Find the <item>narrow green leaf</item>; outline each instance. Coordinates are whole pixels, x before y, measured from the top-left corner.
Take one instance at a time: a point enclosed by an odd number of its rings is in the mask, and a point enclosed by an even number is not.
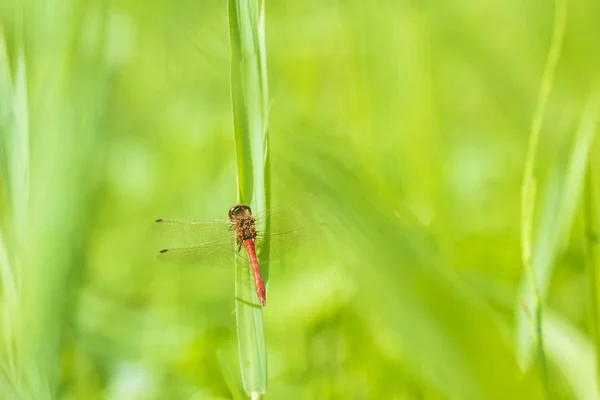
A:
[[[27,224],[27,210],[29,190],[29,123],[25,66],[25,60],[22,51],[18,49],[16,77],[12,77],[4,36],[0,40],[0,136],[1,182],[4,205],[0,243],[0,281],[2,285],[2,323],[2,347],[0,351],[3,362],[0,366],[7,381],[0,394],[7,395],[6,390],[17,392],[21,390],[20,383],[22,363],[19,361],[18,342],[21,335],[21,314],[19,297],[18,252],[24,241],[24,229]]]
[[[554,313],[547,313],[544,322],[544,329],[548,356],[562,373],[571,388],[576,398],[594,400],[600,399],[596,377],[596,370],[594,352],[594,344],[586,335],[565,319]]]
[[[591,159],[587,166],[584,196],[584,225],[586,242],[586,267],[589,289],[589,299],[590,303],[589,312],[589,323],[591,335],[594,338],[596,361],[595,365],[598,382],[598,369],[600,366],[600,325],[598,285],[598,281],[599,277],[598,270],[600,266],[599,253],[599,227],[597,209],[596,203],[598,198],[594,181],[594,175],[592,169]]]
[[[553,33],[548,54],[545,65],[535,111],[533,116],[523,177],[521,207],[522,216],[521,221],[521,247],[525,281],[528,286],[523,288],[530,291],[525,295],[519,297],[517,310],[518,320],[519,359],[522,365],[528,366],[530,362],[530,350],[532,338],[536,345],[539,365],[542,373],[542,383],[547,395],[549,392],[549,383],[547,373],[547,365],[544,350],[542,327],[542,296],[540,292],[540,283],[537,276],[539,271],[536,265],[538,259],[537,254],[533,254],[533,225],[536,202],[537,182],[534,170],[536,163],[539,142],[542,124],[552,88],[556,66],[560,58],[566,23],[567,8],[566,0],[556,0]],[[528,325],[525,312],[520,306],[522,301],[532,310],[534,327],[533,338],[529,337],[529,343],[524,344],[522,337]]]
[[[104,22],[102,13],[89,2],[80,8],[66,2],[58,2],[51,13],[39,12],[39,3],[20,9],[28,23],[24,29],[35,29],[35,34],[21,33],[27,40],[27,72],[25,68],[25,53],[19,39],[14,53],[16,62],[8,63],[4,51],[2,58],[2,94],[10,93],[8,65],[16,65],[12,98],[2,97],[7,118],[3,120],[1,146],[3,166],[4,209],[3,238],[2,283],[12,282],[16,290],[3,292],[2,314],[5,342],[12,359],[4,369],[14,388],[24,398],[47,399],[57,397],[60,386],[60,354],[62,339],[63,317],[68,316],[70,279],[80,250],[74,243],[81,239],[93,185],[94,155],[99,154],[97,122],[103,111],[103,44],[101,39],[91,41],[83,52],[78,46],[81,33],[101,30]],[[99,24],[78,24],[83,21],[97,20]],[[6,271],[10,271],[12,279],[6,279]]]
[[[268,209],[269,203],[268,144],[267,107],[268,96],[264,34],[264,3],[260,4],[255,0],[229,0],[230,27],[232,46],[232,93],[235,128],[236,150],[238,165],[238,202],[245,204],[249,204],[255,213]],[[236,308],[240,363],[243,384],[247,393],[255,399],[267,391],[267,362],[262,317],[262,310],[255,293],[247,283],[252,281],[247,266],[236,264]],[[266,280],[269,245],[267,242],[259,251],[258,255]],[[263,229],[268,232],[270,227],[268,219]]]
[[[239,384],[238,375],[233,369],[234,365],[227,360],[231,360],[233,358],[227,356],[230,352],[230,348],[225,351],[217,351],[217,359],[219,363],[223,377],[232,396],[233,400],[241,400],[245,397]]]
[[[558,172],[549,181],[548,189],[543,201],[539,233],[536,238],[533,253],[533,270],[538,287],[541,301],[545,298],[551,278],[555,259],[560,247],[560,239],[566,235],[571,228],[580,196],[587,165],[589,149],[597,127],[600,102],[595,92],[587,103],[577,132],[566,169]],[[519,303],[517,307],[518,328],[518,344],[519,358],[524,366],[528,366],[531,360],[531,347],[533,343],[526,314]],[[527,280],[523,279],[518,299],[524,299],[525,304],[531,304],[534,300],[534,293]]]

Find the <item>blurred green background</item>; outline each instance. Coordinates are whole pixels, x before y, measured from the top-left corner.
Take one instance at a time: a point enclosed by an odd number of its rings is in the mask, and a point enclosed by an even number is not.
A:
[[[271,105],[270,114],[272,189],[274,207],[295,206],[309,235],[288,257],[271,267],[264,319],[269,369],[268,399],[542,399],[539,369],[517,350],[531,327],[521,319],[520,192],[529,131],[553,28],[553,1],[307,1],[266,1],[266,38]],[[191,399],[244,398],[239,376],[232,271],[173,266],[157,262],[152,222],[161,216],[201,219],[223,218],[236,200],[235,159],[230,84],[230,48],[227,9],[225,1],[0,1],[0,22],[6,46],[0,71],[3,170],[1,391],[3,399]],[[580,198],[581,173],[569,173],[577,130],[587,99],[593,94],[599,69],[600,3],[590,0],[568,2],[567,30],[542,131],[538,164],[536,246],[549,254],[544,330],[553,398],[598,399],[595,358],[593,275],[587,268]],[[592,171],[598,167],[597,146],[591,150]]]

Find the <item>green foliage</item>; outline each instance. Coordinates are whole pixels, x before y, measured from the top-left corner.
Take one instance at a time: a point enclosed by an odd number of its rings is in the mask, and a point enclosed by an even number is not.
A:
[[[236,149],[238,168],[238,203],[250,205],[254,212],[264,212],[270,205],[268,127],[268,91],[264,36],[264,2],[260,5],[258,0],[229,0],[229,13],[232,48],[232,91]],[[267,389],[267,360],[261,306],[256,295],[248,283],[252,281],[247,263],[241,263],[236,259],[237,276],[236,285],[236,310],[241,373],[245,391],[254,398],[259,398]],[[257,250],[264,274],[265,284],[268,272],[269,244],[267,240],[262,248]],[[266,234],[270,233],[268,218],[263,226]]]
[[[539,106],[538,93],[554,29],[554,8],[549,2],[467,2],[346,1],[265,2],[265,9],[240,7],[251,2],[229,2],[238,14],[245,13],[254,29],[264,24],[265,38],[249,35],[243,22],[220,1],[187,2],[19,1],[0,2],[0,22],[6,47],[0,47],[1,240],[0,265],[0,393],[1,399],[180,399],[243,398],[250,385],[274,399],[366,398],[371,399],[543,399],[539,366],[523,363],[522,343],[531,342],[530,306],[523,307],[521,244],[521,190],[531,122]],[[552,398],[597,398],[598,284],[589,232],[597,225],[589,210],[598,186],[597,85],[600,4],[591,0],[569,2],[564,41],[539,129],[535,166],[535,207],[531,227],[533,272],[538,273],[544,317],[541,322]],[[255,364],[239,364],[236,297],[254,295],[234,271],[163,264],[156,261],[151,221],[162,216],[203,220],[224,217],[237,200],[251,203],[254,209],[296,207],[304,234],[281,259],[270,261],[266,308],[250,318],[262,323],[261,333],[247,325],[239,334],[252,350],[263,334],[269,369],[265,377],[265,353],[254,353]],[[260,49],[264,40],[266,54],[244,52],[247,45]]]
[[[521,196],[522,200],[521,211],[522,215],[521,228],[521,249],[524,271],[527,278],[527,285],[522,296],[522,308],[519,315],[519,358],[525,368],[529,368],[530,337],[533,336],[536,347],[542,382],[547,398],[549,394],[548,369],[543,341],[542,316],[542,297],[540,286],[545,289],[545,284],[538,281],[538,276],[547,275],[553,264],[542,265],[538,264],[534,271],[534,262],[547,255],[552,251],[552,247],[546,246],[545,251],[536,254],[535,261],[532,252],[532,227],[534,223],[535,207],[535,197],[537,185],[534,169],[537,156],[542,124],[554,81],[555,70],[562,50],[567,16],[567,4],[565,0],[556,0],[553,33],[547,60],[544,68],[538,100],[533,117],[525,165]],[[533,335],[526,333],[525,313],[527,309],[533,309],[533,317],[529,317]],[[576,160],[586,160],[589,150],[590,139],[581,146],[583,154],[578,154]],[[575,199],[578,191],[574,191],[570,197]]]

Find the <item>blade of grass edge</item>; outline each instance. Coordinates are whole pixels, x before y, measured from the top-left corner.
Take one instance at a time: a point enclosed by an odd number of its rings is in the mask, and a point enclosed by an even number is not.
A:
[[[555,0],[555,15],[552,39],[542,78],[536,109],[533,117],[524,172],[521,196],[521,209],[522,213],[521,228],[521,240],[522,260],[525,277],[531,291],[531,296],[525,297],[523,301],[533,300],[534,325],[535,329],[533,338],[537,348],[538,361],[542,372],[542,385],[548,398],[549,394],[547,366],[543,343],[542,320],[542,310],[541,297],[533,268],[532,247],[532,227],[534,219],[536,183],[534,171],[542,122],[552,87],[556,65],[560,57],[566,22],[566,0]],[[527,345],[519,355],[520,362],[526,367],[529,363],[529,351]],[[518,312],[518,331],[521,332],[525,326],[523,312],[519,305]],[[519,341],[522,335],[518,335]]]
[[[19,293],[19,280],[17,256],[25,238],[24,228],[27,224],[27,212],[29,192],[29,115],[27,101],[26,72],[25,59],[22,49],[21,40],[17,41],[17,52],[16,74],[13,80],[4,36],[0,30],[0,154],[2,162],[2,185],[4,201],[3,224],[0,234],[0,279],[2,290],[2,322],[3,352],[2,377],[3,381],[1,394],[10,398],[25,397],[22,386],[23,374],[23,363],[20,359],[17,344],[21,327],[21,315]]]
[[[552,199],[548,199],[543,210],[540,232],[536,241],[534,274],[538,287],[539,302],[543,301],[547,292],[552,273],[555,258],[560,247],[559,242],[561,237],[566,237],[573,224],[577,206],[579,202],[587,166],[590,147],[597,127],[600,102],[598,95],[594,92],[587,101],[570,155],[565,173],[557,191],[551,192],[550,197],[556,197]],[[519,339],[522,346],[520,350],[527,351],[527,346],[531,345],[525,324],[527,318],[523,317],[519,322]],[[522,285],[520,298],[531,300],[534,295],[530,286]],[[557,214],[556,209],[562,210]],[[535,323],[540,323],[538,319]],[[537,333],[541,333],[541,328]]]
[[[591,163],[588,159],[588,164],[586,174],[584,201],[584,233],[586,241],[586,268],[589,287],[589,322],[591,335],[595,346],[594,353],[595,351],[596,383],[600,382],[598,374],[598,370],[600,366],[600,333],[598,309],[598,275],[597,271],[598,265],[598,225],[597,212],[595,202],[597,198],[594,187]]]
[[[6,216],[4,220],[12,214],[8,210],[12,204],[11,197],[12,192],[9,171],[10,157],[9,147],[14,138],[12,138],[14,121],[13,111],[15,100],[14,89],[4,35],[0,32],[0,155],[3,198],[9,205],[4,207]],[[9,261],[8,248],[6,241],[6,226],[3,226],[0,238],[0,283],[2,290],[1,306],[2,318],[2,331],[3,347],[1,351],[3,362],[2,366],[6,371],[6,380],[14,382],[16,378],[16,361],[13,349],[14,331],[14,318],[18,313],[18,297],[15,277]]]
[[[229,0],[229,16],[232,47],[232,65],[231,78],[236,150],[238,169],[237,179],[238,187],[238,202],[250,205],[255,212],[265,210],[269,204],[268,137],[266,103],[268,99],[264,34],[264,4],[259,5],[257,0]],[[267,361],[261,307],[253,290],[246,285],[240,277],[247,268],[240,268],[236,260],[236,311],[240,366],[244,389],[253,398],[260,398],[267,388]],[[268,258],[268,244],[259,252],[259,259]],[[265,229],[269,230],[268,221]]]
[[[595,359],[593,352],[594,342],[574,324],[548,308],[544,320],[544,329],[548,356],[554,363],[563,376],[573,392],[573,398],[591,400],[599,400],[598,385],[596,380]]]
[[[238,378],[237,374],[233,370],[233,365],[228,361],[232,358],[228,357],[229,349],[226,351],[222,350],[217,352],[216,356],[224,379],[232,397],[232,400],[243,400],[244,395],[237,379]]]

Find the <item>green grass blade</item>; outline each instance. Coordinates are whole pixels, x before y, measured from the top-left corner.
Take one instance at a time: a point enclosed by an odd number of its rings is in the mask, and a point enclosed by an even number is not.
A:
[[[35,33],[23,32],[25,53],[19,43],[14,53],[15,61],[9,64],[2,55],[2,94],[10,93],[6,83],[11,81],[6,65],[16,65],[13,97],[2,96],[2,103],[11,103],[9,123],[2,126],[2,146],[4,200],[3,204],[3,232],[2,279],[4,285],[7,271],[11,272],[16,290],[3,293],[2,313],[3,332],[10,359],[3,368],[14,389],[24,398],[46,399],[59,397],[61,382],[60,358],[64,323],[72,317],[68,312],[71,277],[74,269],[81,266],[78,246],[85,231],[83,218],[88,210],[94,171],[93,161],[99,150],[96,125],[103,108],[104,71],[102,37],[103,15],[89,3],[79,9],[68,2],[57,2],[54,6],[55,13],[42,12],[39,3],[20,10]],[[84,29],[90,40],[78,42]],[[83,28],[77,22],[85,20],[91,23]],[[27,74],[23,54],[27,54]]]
[[[269,204],[267,101],[268,97],[264,35],[264,5],[255,0],[229,0],[230,27],[232,46],[232,89],[236,150],[238,165],[238,202],[250,205],[255,212],[267,209]],[[247,393],[254,398],[266,392],[267,384],[267,362],[262,317],[262,310],[254,292],[246,283],[252,281],[241,275],[250,273],[246,267],[237,265],[236,296],[236,308],[240,363],[243,384]],[[259,251],[259,259],[263,261],[268,260],[268,243]],[[268,220],[264,229],[268,231],[269,225]]]
[[[540,223],[540,229],[536,241],[533,256],[533,272],[539,289],[540,303],[544,298],[548,290],[556,256],[560,247],[560,239],[568,233],[572,226],[586,171],[589,150],[597,127],[598,119],[598,108],[600,104],[598,97],[591,96],[587,103],[571,151],[566,169],[551,178],[548,195],[544,199]],[[519,354],[522,362],[528,363],[530,349],[533,344],[526,316],[523,310],[519,306],[518,323]],[[518,296],[530,305],[535,296],[530,285],[523,285]]]
[[[574,398],[596,400],[600,399],[595,371],[594,344],[590,339],[573,324],[563,317],[550,311],[544,320],[544,329],[548,356],[562,373],[574,394]]]
[[[230,364],[229,360],[233,360],[233,357],[228,357],[226,353],[230,353],[229,349],[225,351],[221,351],[217,352],[217,358],[223,377],[228,388],[231,394],[233,400],[242,400],[245,396],[239,384],[238,375],[233,369],[234,368],[233,361]]]
[[[600,382],[598,376],[600,365],[600,320],[598,303],[599,299],[598,294],[598,275],[599,259],[598,218],[596,202],[598,198],[595,188],[594,181],[594,175],[592,171],[592,164],[590,160],[587,166],[584,197],[584,224],[586,243],[586,268],[589,287],[589,297],[590,305],[589,318],[590,332],[595,344],[595,352],[596,358],[595,363],[597,382]]]
[[[534,265],[537,261],[532,252],[533,244],[533,227],[535,211],[537,185],[534,170],[536,163],[540,133],[546,107],[551,93],[555,69],[560,57],[566,22],[566,15],[567,9],[565,0],[556,0],[555,7],[555,15],[553,35],[544,71],[539,95],[532,122],[522,188],[521,208],[522,212],[521,229],[521,245],[524,273],[529,286],[527,295],[522,297],[526,304],[530,305],[533,312],[534,328],[533,339],[537,347],[538,360],[542,371],[542,381],[544,387],[548,393],[548,385],[547,368],[544,350],[542,328],[542,301],[537,276],[540,272],[534,269]],[[529,361],[529,349],[531,344],[524,344],[522,332],[528,327],[525,312],[520,307],[517,312],[519,316],[519,358],[522,364],[528,365]]]
[[[0,156],[2,163],[2,172],[1,179],[3,203],[3,215],[0,242],[0,280],[2,284],[2,295],[1,306],[2,320],[0,324],[2,333],[2,345],[0,352],[3,362],[0,367],[3,371],[3,377],[6,381],[2,386],[1,394],[5,396],[22,392],[22,370],[23,364],[18,347],[19,339],[21,335],[21,313],[19,295],[19,274],[17,254],[25,239],[24,229],[27,224],[27,209],[29,193],[29,119],[28,113],[25,60],[20,47],[17,52],[16,75],[13,79],[5,43],[3,35],[0,39]]]

